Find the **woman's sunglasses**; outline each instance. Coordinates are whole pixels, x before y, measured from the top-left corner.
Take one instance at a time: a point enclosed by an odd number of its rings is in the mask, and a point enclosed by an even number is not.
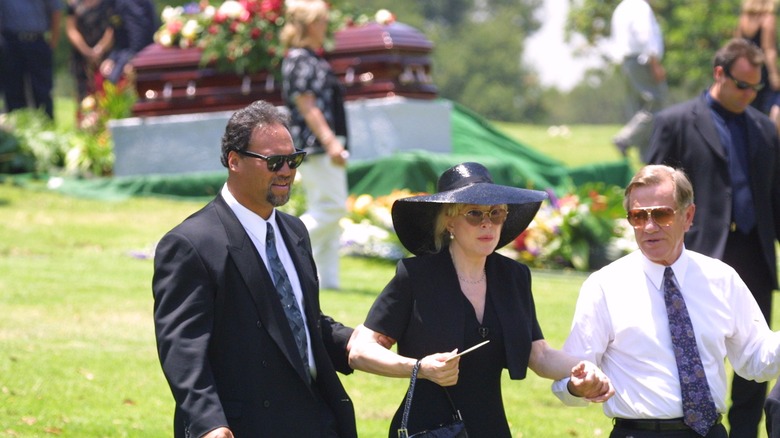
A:
[[[669,227],[674,221],[676,210],[670,207],[660,206],[656,206],[654,207],[650,207],[630,209],[627,214],[627,221],[635,228],[640,228],[644,227],[651,216],[653,221],[653,222],[662,227]]]
[[[473,209],[466,211],[463,215],[468,223],[473,226],[480,226],[486,218],[495,225],[502,225],[506,220],[508,212],[507,209],[499,208],[488,211]]]
[[[236,149],[236,152],[242,155],[265,160],[267,163],[268,170],[272,172],[276,172],[280,170],[285,162],[286,162],[291,169],[295,169],[301,165],[307,153],[301,150],[289,155],[274,155],[268,156],[245,150],[240,150]]]

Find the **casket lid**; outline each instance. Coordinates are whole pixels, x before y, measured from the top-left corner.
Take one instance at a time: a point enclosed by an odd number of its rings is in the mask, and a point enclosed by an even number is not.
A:
[[[198,68],[202,54],[202,50],[197,48],[192,48],[184,49],[176,47],[166,47],[154,42],[141,50],[130,62],[136,70],[149,70],[171,68]]]
[[[396,50],[429,53],[433,48],[433,43],[424,36],[420,31],[406,24],[396,22],[386,25],[371,23],[359,26],[349,27],[334,33],[335,46],[329,55],[338,55],[347,53]]]

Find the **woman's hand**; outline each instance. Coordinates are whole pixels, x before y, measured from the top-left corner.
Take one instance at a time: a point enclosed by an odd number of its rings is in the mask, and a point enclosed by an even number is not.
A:
[[[614,395],[615,391],[609,378],[594,364],[588,361],[582,361],[572,368],[568,388],[571,394],[585,399],[591,402],[599,403],[603,403]]]
[[[329,156],[333,164],[339,166],[345,166],[349,155],[348,151],[346,150],[341,142],[338,138],[334,136],[327,145],[324,145],[326,152]]]
[[[431,381],[441,386],[452,386],[457,384],[459,372],[459,365],[460,357],[447,361],[451,357],[457,352],[457,349],[449,353],[436,353],[422,358],[420,362],[420,368],[418,372],[418,377]]]

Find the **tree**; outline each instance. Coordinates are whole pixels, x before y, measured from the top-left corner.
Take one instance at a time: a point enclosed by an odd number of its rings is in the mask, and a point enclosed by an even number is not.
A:
[[[525,38],[539,27],[540,23],[534,18],[534,11],[541,5],[541,0],[440,0],[419,2],[415,0],[398,0],[391,6],[399,21],[418,28],[434,43],[432,76],[440,96],[460,103],[488,118],[507,121],[536,121],[544,115],[544,110],[540,102],[541,88],[535,80],[533,72],[523,67],[521,61]],[[373,11],[380,7],[386,7],[387,1],[369,0],[351,0],[352,4],[364,11]]]
[[[712,77],[712,59],[716,50],[732,37],[736,27],[740,6],[740,0],[652,0],[651,3],[664,35],[666,50],[664,62],[670,87],[682,89],[688,96],[698,94],[710,84]],[[568,38],[573,34],[581,34],[592,46],[609,37],[611,15],[620,0],[569,0],[570,8],[566,29]]]

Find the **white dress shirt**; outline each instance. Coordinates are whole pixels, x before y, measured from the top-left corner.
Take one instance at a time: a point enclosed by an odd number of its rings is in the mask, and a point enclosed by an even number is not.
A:
[[[309,367],[312,377],[316,378],[316,370],[309,332],[303,305],[303,295],[297,271],[285,244],[276,222],[276,209],[272,210],[272,214],[267,221],[262,218],[239,203],[230,192],[224,184],[221,193],[226,202],[247,232],[261,257],[270,276],[271,270],[266,252],[266,234],[268,226],[273,226],[275,233],[275,238],[277,252],[289,278],[293,291],[304,321],[308,349]]]
[[[663,274],[665,266],[653,263],[638,250],[588,276],[581,289],[570,334],[563,348],[567,353],[597,363],[612,381],[616,394],[603,405],[604,412],[609,417],[636,419],[667,419],[683,417],[678,375],[663,294]],[[691,251],[685,250],[672,267],[692,321],[700,354],[715,404],[720,412],[726,412],[727,377],[724,360],[727,356],[735,371],[746,379],[764,381],[774,378],[780,371],[780,334],[770,330],[753,296],[735,271],[723,262]],[[567,391],[568,378],[553,383],[553,392],[567,405],[580,405],[588,403],[573,396]]]
[[[661,61],[664,53],[664,45],[661,31],[652,9],[646,0],[623,0],[616,8],[612,15],[611,26],[611,35],[616,58],[621,60],[627,56],[639,56],[641,63],[641,58],[647,59],[654,57]]]

